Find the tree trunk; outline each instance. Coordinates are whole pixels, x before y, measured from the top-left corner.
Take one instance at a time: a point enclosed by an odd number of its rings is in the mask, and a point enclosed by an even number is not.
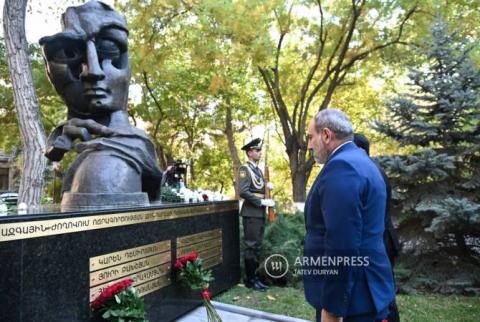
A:
[[[190,167],[189,165],[190,171],[190,186],[195,182],[196,176],[196,172],[194,168],[194,161],[195,160],[191,159],[189,160],[190,164]]]
[[[174,160],[173,156],[169,153],[165,152],[166,150],[162,144],[155,141],[154,143],[156,151],[158,162],[160,163],[160,167],[164,172],[169,165],[173,165],[174,161]]]
[[[298,171],[292,176],[292,182],[293,198],[294,202],[304,202],[306,199],[306,186],[308,179],[304,172]]]
[[[40,203],[44,181],[44,172],[46,165],[46,159],[43,154],[46,141],[44,128],[40,116],[39,109],[32,77],[31,66],[28,54],[28,48],[25,33],[25,17],[27,0],[6,0],[4,5],[3,18],[3,22],[7,57],[11,78],[23,146],[24,158],[23,168],[19,190],[19,203],[24,202],[28,205],[36,205]]]
[[[239,184],[238,170],[241,165],[237,150],[235,146],[235,141],[233,132],[232,121],[232,112],[230,102],[227,98],[226,111],[226,119],[225,130],[227,138],[229,150],[232,161],[232,166],[234,174],[234,180],[235,198],[239,200],[239,191],[238,182]]]
[[[294,148],[290,149],[288,154],[290,165],[290,170],[292,181],[292,194],[294,202],[304,202],[306,199],[306,186],[314,163],[311,159],[307,159],[307,151],[303,150],[300,146],[296,145]]]
[[[165,171],[167,167],[167,163],[166,158],[163,151],[163,147],[159,144],[156,141],[155,143],[155,147],[157,158],[158,161],[163,172],[164,171]]]

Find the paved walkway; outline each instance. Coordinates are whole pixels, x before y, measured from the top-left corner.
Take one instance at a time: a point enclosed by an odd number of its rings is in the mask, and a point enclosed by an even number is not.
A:
[[[223,303],[212,301],[218,313],[224,322],[269,322],[273,321],[278,322],[309,322],[309,321],[301,319],[275,314],[265,312]],[[183,317],[177,320],[177,322],[207,322],[207,317],[205,308],[201,306]]]

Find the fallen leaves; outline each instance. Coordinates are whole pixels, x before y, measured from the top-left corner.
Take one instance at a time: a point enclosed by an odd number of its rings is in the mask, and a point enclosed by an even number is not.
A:
[[[276,298],[275,297],[271,295],[267,295],[266,297],[268,297],[266,298],[272,301],[276,301]]]

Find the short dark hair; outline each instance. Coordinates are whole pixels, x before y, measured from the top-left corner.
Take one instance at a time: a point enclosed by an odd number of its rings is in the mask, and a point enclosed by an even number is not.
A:
[[[354,133],[354,143],[360,148],[366,151],[367,155],[369,155],[369,145],[370,147],[369,141],[366,136],[360,133]]]

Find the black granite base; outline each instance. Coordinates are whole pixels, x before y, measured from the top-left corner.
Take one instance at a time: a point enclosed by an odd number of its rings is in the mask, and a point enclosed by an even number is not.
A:
[[[167,240],[171,241],[171,265],[175,261],[177,249],[177,238],[208,231],[222,229],[221,241],[222,259],[212,269],[215,279],[209,288],[215,294],[229,288],[239,282],[240,272],[238,218],[238,207],[236,201],[142,208],[138,209],[124,209],[120,211],[85,212],[68,214],[45,214],[22,216],[11,216],[0,218],[0,284],[2,288],[0,295],[0,321],[17,322],[91,321],[89,305],[90,300],[90,258]],[[169,275],[172,284],[144,295],[145,305],[148,318],[151,322],[164,321],[172,321],[201,304],[200,293],[187,290],[176,280],[176,273],[172,270]],[[102,218],[112,217],[111,214],[134,214],[143,213],[148,222],[136,223],[118,220],[113,226],[102,228],[98,225],[108,225],[108,221],[97,221]],[[91,225],[79,225],[78,219],[90,219]],[[164,212],[152,219],[149,214],[159,210]],[[65,220],[61,225],[49,225],[55,220]],[[68,224],[69,220],[77,221],[77,227]],[[195,215],[195,209],[208,209]]]

